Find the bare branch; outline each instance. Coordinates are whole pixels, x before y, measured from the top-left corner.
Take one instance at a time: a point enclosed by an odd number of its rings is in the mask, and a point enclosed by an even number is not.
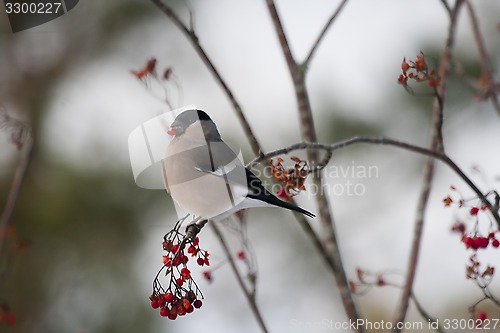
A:
[[[308,65],[310,64],[311,60],[315,53],[321,42],[324,38],[328,30],[331,26],[342,10],[346,4],[348,0],[343,0],[339,5],[326,24],[318,36],[302,65],[305,69],[303,70],[307,71]]]
[[[307,141],[316,143],[317,139],[309,96],[305,81],[306,68],[298,64],[295,60],[291,52],[280,18],[273,0],[266,0],[268,11],[270,15],[285,59],[292,79],[298,108],[299,120],[302,138]],[[321,234],[323,237],[324,248],[330,258],[329,263],[335,278],[335,281],[341,295],[341,299],[348,318],[353,321],[357,321],[359,317],[358,311],[354,302],[344,268],[338,244],[329,202],[323,191],[319,190],[316,199],[321,226]],[[316,167],[315,171],[312,175],[313,182],[318,189],[323,188],[323,182],[321,174]],[[307,152],[308,159],[312,166],[316,166],[317,162],[317,151],[308,149]],[[363,332],[365,327],[359,326],[358,331]]]
[[[496,223],[500,226],[500,217],[494,207],[486,197],[470,178],[466,176],[459,166],[449,157],[446,154],[434,151],[430,149],[418,146],[404,142],[384,137],[354,137],[332,144],[319,143],[315,142],[302,142],[291,145],[287,147],[276,150],[260,156],[249,162],[246,167],[250,167],[262,161],[281,155],[287,154],[293,151],[308,149],[321,150],[334,152],[337,150],[345,148],[354,144],[364,143],[369,144],[387,145],[392,146],[439,160],[445,164],[459,176],[488,208]]]
[[[399,306],[394,323],[392,332],[397,333],[402,332],[397,323],[404,321],[407,313],[418,263],[423,229],[425,220],[425,211],[426,213],[434,172],[434,159],[428,158],[424,167],[423,183],[417,205],[412,243],[410,252],[406,277]],[[464,0],[457,0],[453,9],[450,15],[450,20],[445,48],[441,56],[438,71],[440,82],[436,89],[436,96],[434,100],[430,139],[430,150],[443,153],[444,149],[442,132],[446,82],[449,74],[452,55],[452,51],[454,44],[459,11]]]
[[[212,229],[218,238],[222,246],[224,252],[232,270],[240,286],[244,293],[250,307],[263,333],[267,333],[268,331],[262,317],[259,309],[256,302],[253,292],[247,288],[244,281],[242,276],[237,268],[230,250],[224,237],[216,224],[212,222],[210,225]]]
[[[447,1],[448,0],[440,0],[443,5],[450,16],[451,16],[452,12],[452,10]]]
[[[254,154],[259,154],[261,150],[261,146],[254,134],[247,120],[239,103],[233,93],[212,62],[201,45],[195,31],[193,30],[192,17],[190,12],[190,28],[180,20],[180,19],[171,8],[160,0],[151,0],[163,13],[169,17],[172,21],[188,39],[208,69],[222,88],[233,107],[234,110],[242,126]]]
[[[469,0],[465,0],[472,26],[472,30],[478,51],[480,59],[482,70],[482,74],[487,82],[487,89],[484,95],[485,97],[490,99],[493,106],[500,116],[500,105],[497,94],[496,87],[496,83],[494,79],[492,66],[491,61],[487,53],[482,35],[480,31],[479,25],[476,13]]]

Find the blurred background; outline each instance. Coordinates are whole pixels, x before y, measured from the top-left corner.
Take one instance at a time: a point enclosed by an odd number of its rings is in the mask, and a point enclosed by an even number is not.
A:
[[[18,322],[9,328],[0,322],[0,332],[176,332],[180,330],[208,332],[257,332],[257,325],[210,228],[200,234],[201,246],[212,253],[212,265],[220,264],[210,284],[197,269],[193,273],[206,298],[202,309],[171,322],[149,306],[152,280],[161,266],[162,238],[177,220],[171,199],[164,191],[145,190],[135,185],[128,154],[127,139],[132,129],[169,109],[164,101],[164,90],[146,86],[129,71],[141,68],[150,57],[158,58],[158,68],[172,68],[174,76],[166,88],[174,107],[191,104],[208,111],[231,146],[241,148],[246,161],[254,158],[230,104],[188,42],[170,20],[148,0],[81,0],[74,9],[57,19],[36,28],[13,34],[3,9],[0,15],[0,105],[9,115],[31,123],[35,142],[34,155],[10,224],[24,245],[20,250],[7,241],[1,253],[0,300],[7,302]],[[447,16],[440,0],[386,1],[370,2],[350,1],[323,41],[311,65],[307,80],[320,142],[333,142],[356,135],[384,135],[426,147],[433,99],[425,94],[411,96],[396,82],[403,56],[411,60],[422,50],[435,66],[447,33]],[[355,280],[357,266],[372,272],[392,272],[393,281],[399,284],[406,269],[424,158],[389,147],[362,145],[337,151],[326,171],[332,206],[347,275]],[[292,85],[264,1],[208,1],[169,1],[186,23],[191,9],[200,42],[235,94],[266,152],[301,140]],[[287,211],[257,208],[249,213],[247,236],[254,250],[259,272],[257,300],[270,332],[321,332],[327,329],[316,326],[324,320],[339,322],[346,321],[334,281],[306,235]],[[471,196],[465,184],[439,163],[430,200],[414,293],[429,313],[438,318],[468,318],[467,308],[482,297],[482,292],[463,274],[470,254],[450,228],[460,212],[443,206],[442,199],[450,193],[449,185],[456,185],[466,198]],[[451,79],[445,110],[444,138],[447,152],[485,191],[499,187],[500,173],[500,118],[488,102],[475,101],[473,90],[454,74]],[[302,60],[339,1],[281,1],[276,2],[295,57]],[[371,321],[392,320],[400,296],[398,288],[382,287],[356,298],[363,315]],[[499,1],[473,1],[494,69],[500,67]],[[479,79],[481,69],[465,9],[460,15],[454,61],[473,79]],[[0,203],[4,203],[21,155],[4,130],[0,134]],[[479,259],[484,265],[499,263],[500,250],[482,250]],[[239,235],[230,227],[222,226],[235,253],[241,248]],[[313,198],[303,192],[297,199],[302,207],[317,213]],[[487,302],[479,306],[492,318],[500,318],[500,310]],[[407,320],[424,322],[412,304]],[[494,278],[490,289],[500,297],[500,278]],[[347,184],[357,184],[362,193],[347,193]],[[355,171],[372,169],[366,178]],[[318,230],[319,222],[311,219],[312,228]]]

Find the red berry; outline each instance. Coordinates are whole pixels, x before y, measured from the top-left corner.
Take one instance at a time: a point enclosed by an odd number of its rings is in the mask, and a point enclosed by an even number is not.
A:
[[[191,305],[189,300],[187,299],[183,299],[182,302],[183,307],[186,309]]]
[[[487,247],[489,243],[489,242],[488,238],[484,237],[479,237],[480,241],[480,248],[487,248]]]
[[[186,265],[189,260],[189,258],[183,254],[181,253],[180,257],[182,264]]]
[[[171,252],[175,254],[179,248],[179,244],[174,244],[171,248]]]
[[[197,259],[197,263],[199,266],[203,266],[204,264],[204,259],[200,257],[200,258]]]
[[[237,258],[241,260],[244,260],[246,257],[246,255],[244,251],[241,251],[237,252]]]
[[[474,248],[474,242],[473,238],[472,238],[468,236],[466,238],[465,236],[462,240],[466,247],[467,248]]]
[[[161,307],[159,312],[161,316],[166,317],[170,315],[170,312],[168,308],[166,307]]]
[[[180,316],[182,316],[186,314],[186,309],[181,305],[180,305],[177,310],[177,314]]]
[[[201,300],[197,300],[193,302],[193,306],[198,309],[199,308],[202,306],[202,302]]]
[[[187,250],[189,254],[196,254],[196,247],[192,245],[187,249],[189,250]]]
[[[167,292],[164,296],[164,298],[167,303],[171,303],[174,299],[174,295],[170,292]]]
[[[286,191],[282,188],[280,189],[279,189],[277,193],[278,197],[283,198],[287,196]]]
[[[484,312],[480,312],[476,314],[476,318],[481,320],[485,320],[487,318],[487,314]]]
[[[160,307],[160,305],[158,301],[158,299],[153,299],[151,302],[151,307],[154,309],[156,309]]]
[[[181,256],[179,256],[175,258],[172,263],[173,266],[179,266],[182,262],[182,261],[180,257]]]
[[[472,248],[475,249],[476,249],[480,248],[482,241],[481,242],[481,237],[477,236],[476,235],[473,239],[473,244]]]
[[[481,327],[483,323],[487,318],[487,314],[484,312],[480,312],[478,313],[477,313],[475,317],[476,317],[476,328],[481,328]]]
[[[195,310],[194,309],[193,305],[191,305],[186,309],[186,313],[191,313]]]
[[[475,207],[472,207],[470,210],[470,214],[473,215],[477,215],[478,211],[479,213],[479,208]]]
[[[184,281],[182,278],[178,278],[177,280],[176,278],[176,282],[179,287],[183,285],[182,284],[184,283]]]
[[[495,233],[494,232],[490,232],[488,235],[489,240],[490,239],[494,239],[495,235]]]
[[[175,320],[177,318],[177,314],[173,313],[170,313],[168,316],[169,319],[171,320]]]
[[[500,247],[500,241],[497,239],[493,239],[491,245],[495,248],[496,248]]]

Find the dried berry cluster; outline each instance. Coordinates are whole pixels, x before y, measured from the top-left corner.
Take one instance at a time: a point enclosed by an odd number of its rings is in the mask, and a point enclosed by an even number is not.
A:
[[[213,267],[209,270],[206,270],[202,272],[203,277],[209,282],[212,282],[213,276],[213,272],[221,267],[227,263],[227,261],[224,261]],[[243,261],[247,259],[246,254],[243,250],[241,250],[237,252],[234,258],[239,260],[243,260]]]
[[[143,67],[138,70],[131,70],[132,74],[139,79],[144,79],[149,76],[157,77],[156,69],[157,67],[157,59],[155,58],[150,58],[145,64]],[[173,71],[171,67],[167,67],[163,72],[162,79],[164,80],[168,80],[171,78]]]
[[[496,269],[488,264],[485,269],[481,269],[481,263],[477,259],[477,255],[475,254],[470,257],[469,262],[466,267],[466,278],[474,280],[483,288],[489,285]]]
[[[373,287],[381,287],[389,285],[395,286],[394,284],[388,283],[384,273],[375,273],[369,272],[358,267],[356,270],[357,281],[351,280],[349,281],[349,285],[352,293],[363,294]]]
[[[424,54],[420,52],[415,59],[407,62],[405,57],[403,60],[401,66],[402,73],[398,76],[398,83],[402,85],[407,88],[409,79],[417,82],[427,82],[428,86],[432,88],[437,88],[440,82],[440,78],[439,77],[434,69],[429,70],[428,66],[425,60]]]
[[[189,243],[186,237],[174,229],[164,236],[163,249],[168,253],[162,257],[163,266],[158,273],[153,283],[153,292],[150,298],[152,308],[159,309],[160,315],[173,320],[180,316],[190,313],[202,306],[203,295],[192,277],[187,265],[191,258],[196,258],[196,261],[199,266],[210,266],[209,253],[199,247],[199,238],[197,237]],[[168,284],[166,288],[162,286],[159,278],[160,274],[164,269]]]
[[[275,165],[272,159],[270,161],[270,168],[272,177],[279,182],[283,184],[283,186],[277,193],[278,196],[284,200],[290,200],[301,191],[305,191],[305,181],[309,173],[309,168],[307,162],[297,157],[291,157],[290,159],[295,163],[293,167],[285,168],[282,163],[284,161],[282,158],[278,158]]]

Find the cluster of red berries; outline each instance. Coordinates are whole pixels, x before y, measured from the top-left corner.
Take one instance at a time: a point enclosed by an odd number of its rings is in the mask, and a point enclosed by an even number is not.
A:
[[[184,251],[185,245],[183,245],[182,241],[175,243],[171,240],[165,240],[162,244],[164,249],[168,254],[163,256],[163,264],[167,266],[173,266],[186,265],[189,260],[188,256],[185,255]],[[192,256],[190,257],[197,257],[196,261],[199,266],[210,266],[209,255],[210,255],[208,251],[199,248],[199,239],[197,236],[191,243],[186,252]]]
[[[468,250],[469,249],[475,250],[482,249],[486,249],[490,244],[494,248],[500,248],[500,241],[495,238],[495,232],[490,232],[486,238],[478,234],[469,235],[465,234],[462,235],[462,241]]]
[[[191,291],[182,296],[177,296],[173,293],[169,291],[165,293],[154,294],[150,296],[151,304],[152,309],[160,309],[159,312],[161,316],[174,320],[179,316],[183,316],[194,311],[194,309],[198,309],[202,306],[202,302],[199,298],[198,300],[195,292]]]
[[[423,53],[421,51],[416,57],[416,59],[411,61],[408,63],[404,57],[401,66],[402,73],[398,76],[398,83],[406,87],[407,87],[409,80],[413,80],[416,82],[422,82],[427,81],[428,86],[432,88],[437,88],[440,82],[439,77],[434,69],[429,70]]]
[[[452,226],[451,230],[460,234],[461,236],[461,240],[467,249],[471,249],[475,251],[488,248],[490,246],[493,248],[500,248],[500,240],[495,235],[500,231],[492,229],[493,224],[490,224],[490,230],[486,236],[482,234],[478,231],[479,220],[478,216],[480,213],[488,210],[488,206],[484,204],[477,206],[468,207],[465,201],[460,194],[459,199],[454,199],[449,195],[443,199],[444,206],[448,207],[455,203],[457,204],[459,208],[466,208],[467,210],[466,214],[470,220],[470,218],[474,220],[474,223],[471,230],[467,231],[466,223],[461,222],[457,222]],[[452,185],[450,189],[458,193],[457,188]]]
[[[278,158],[275,165],[272,159],[270,161],[270,168],[272,177],[279,182],[283,184],[283,186],[277,193],[278,196],[284,200],[288,201],[290,200],[301,191],[305,190],[305,181],[309,173],[308,162],[296,157],[289,158],[295,163],[293,167],[285,168],[282,163],[284,161],[282,158]]]
[[[190,259],[194,257],[199,266],[209,266],[210,264],[208,251],[202,250],[199,246],[199,238],[197,237],[189,243],[184,236],[174,229],[166,235],[162,244],[163,248],[167,253],[162,259],[163,265],[155,278],[153,285],[153,293],[149,297],[152,308],[159,309],[160,315],[173,320],[180,316],[190,313],[202,306],[203,295],[192,277],[191,272],[187,266]],[[168,287],[165,289],[159,280],[160,272],[166,270],[165,276],[168,278]]]

